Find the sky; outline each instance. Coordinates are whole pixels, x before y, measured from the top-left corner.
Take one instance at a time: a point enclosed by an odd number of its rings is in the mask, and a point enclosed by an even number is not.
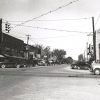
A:
[[[79,0],[75,2],[72,1],[76,1],[74,0],[0,0],[0,18],[4,19],[3,20],[3,26],[7,20],[11,25],[11,30],[8,34],[20,39],[24,40],[25,44],[27,40],[27,36],[25,35],[30,35],[29,44],[33,45],[38,44],[40,44],[46,46],[50,46],[51,50],[58,48],[59,49],[63,49],[66,51],[67,55],[67,56],[71,56],[73,59],[77,59],[79,54],[84,53],[86,50],[87,42],[92,42],[92,36],[88,36],[89,33],[92,32],[92,21],[91,17],[93,16],[95,19],[95,29],[99,29],[100,27],[99,23],[100,11],[100,0]],[[3,27],[3,31],[4,32],[5,32],[5,28]],[[23,24],[22,24],[25,20],[27,22]],[[56,9],[60,7],[60,9],[56,10]],[[69,4],[71,2],[73,3]],[[51,14],[50,12],[51,10]],[[47,13],[48,11],[48,15]]]

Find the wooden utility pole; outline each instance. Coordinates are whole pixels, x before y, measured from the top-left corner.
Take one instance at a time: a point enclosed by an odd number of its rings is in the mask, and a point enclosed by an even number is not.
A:
[[[27,52],[27,59],[29,59],[29,39],[30,35],[26,35],[27,37],[27,48],[26,46]]]
[[[29,42],[29,37],[32,35],[26,35],[27,37],[27,46]]]
[[[95,63],[96,61],[96,33],[94,25],[94,17],[92,17],[92,22],[93,34],[93,45],[94,57]]]
[[[2,26],[2,19],[0,19],[0,55],[2,52],[2,45],[3,39]]]
[[[100,42],[99,44],[99,64],[100,62]]]
[[[2,19],[0,19],[0,45],[2,41]]]
[[[88,45],[88,41],[86,44],[87,51],[86,49],[87,53],[86,51],[87,55],[87,62],[88,60],[88,56],[89,52]]]

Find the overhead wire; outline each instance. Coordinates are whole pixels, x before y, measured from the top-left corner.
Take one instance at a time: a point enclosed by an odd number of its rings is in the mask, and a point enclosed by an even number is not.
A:
[[[47,39],[58,38],[65,38],[69,36],[56,36],[54,37],[49,37],[37,38],[32,38],[31,36],[31,39]]]
[[[44,16],[54,12],[65,7],[70,5],[80,0],[75,0],[73,1],[72,1],[67,4],[60,6],[59,7],[55,9],[42,14],[29,20],[27,20],[15,26],[14,29],[16,27],[24,24],[34,20]]]
[[[61,31],[73,32],[84,33],[90,33],[88,32],[84,32],[74,31],[64,30],[52,29],[48,28],[36,27],[23,25],[21,25],[19,26],[28,27],[40,29],[50,30]],[[92,17],[84,17],[86,18],[73,19],[63,19],[51,20],[33,20],[36,21],[59,21],[72,20],[79,20],[86,19],[90,19]],[[14,26],[18,25],[10,22],[21,22],[19,21],[10,21],[4,20],[11,23],[11,25],[16,25]],[[13,28],[12,26],[11,28]],[[4,21],[4,23],[5,23],[5,22]]]
[[[27,27],[39,29],[49,30],[54,31],[58,31],[69,32],[82,33],[89,33],[91,32],[87,32],[75,31],[66,30],[60,29],[49,28],[41,27],[36,27],[25,25],[20,25],[23,27]],[[15,25],[17,24],[12,24]]]
[[[71,20],[78,20],[85,19],[89,19],[90,17],[89,18],[85,18],[73,19],[65,19],[51,20],[35,20],[43,16],[56,11],[71,4],[80,0],[75,0],[71,2],[70,2],[67,4],[60,6],[57,8],[53,10],[46,13],[42,14],[41,15],[36,17],[29,20],[24,21],[23,20],[21,24],[15,24],[15,27],[17,26],[21,26],[34,28],[41,29],[50,30],[61,31],[72,32],[85,33],[90,33],[88,32],[83,32],[75,31],[63,30],[55,29],[43,28],[39,27],[27,26],[22,25],[24,24],[31,21],[58,21]],[[11,21],[14,22],[21,22],[19,21]],[[14,27],[10,27],[13,28],[14,28]],[[6,20],[5,19],[5,21],[6,21]]]
[[[79,1],[79,0],[76,0],[69,3],[68,4],[58,7],[57,9],[54,9],[55,10],[49,11],[49,12],[40,15],[40,16],[35,17],[29,20],[26,20],[26,21],[9,21],[9,22],[22,22],[22,23],[18,24],[15,27],[17,27],[17,26],[31,27],[31,28],[37,28],[37,29],[54,30],[54,31],[77,32],[77,33],[89,33],[89,32],[80,32],[80,31],[69,31],[70,30],[50,29],[51,28],[33,27],[33,26],[26,26],[24,24],[30,22],[30,21],[65,21],[65,20],[81,20],[81,19],[89,19],[89,18],[79,18],[79,19],[35,20],[46,15],[44,16],[54,12],[73,3]],[[57,38],[57,37],[48,37],[48,38]],[[45,38],[39,38],[39,39],[45,39]],[[13,27],[14,28],[14,27]],[[63,36],[62,36],[63,37]],[[64,37],[65,37],[65,36]],[[47,39],[47,38],[46,39]]]
[[[71,19],[61,19],[49,20],[32,20],[35,21],[61,21],[72,20],[72,21],[75,20],[86,20],[92,18],[90,17],[85,17],[83,18]],[[8,22],[12,23],[19,22],[25,22],[23,21],[16,21],[12,20],[14,21],[9,20]],[[7,21],[6,19],[5,21]]]
[[[67,3],[69,4],[63,5],[53,10],[46,13],[42,14],[39,16],[33,18],[29,20],[23,21],[8,21],[11,22],[23,22],[21,24],[17,24],[15,27],[17,26],[21,26],[34,28],[41,29],[49,30],[60,31],[71,32],[84,33],[88,33],[90,32],[86,32],[74,31],[64,30],[56,29],[44,28],[40,27],[26,26],[22,24],[24,24],[31,21],[59,21],[72,20],[78,20],[85,19],[89,19],[90,17],[89,18],[85,18],[73,19],[64,19],[50,20],[35,20],[43,16],[56,11],[71,4],[80,0],[74,0],[74,1]],[[14,28],[14,27],[13,27],[13,28]]]
[[[100,18],[100,13],[95,24],[95,28]]]

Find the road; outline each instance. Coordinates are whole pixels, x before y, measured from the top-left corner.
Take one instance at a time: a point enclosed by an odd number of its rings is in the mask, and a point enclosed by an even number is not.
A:
[[[100,76],[93,75],[87,70],[76,70],[70,69],[70,66],[68,65],[58,65],[54,66],[43,66],[31,68],[22,68],[18,69],[14,68],[4,69],[0,69],[0,100],[99,100],[100,98]]]

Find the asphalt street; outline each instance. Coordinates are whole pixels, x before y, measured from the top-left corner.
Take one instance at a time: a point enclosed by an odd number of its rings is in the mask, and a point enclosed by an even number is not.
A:
[[[100,76],[97,76],[92,74],[87,70],[82,70],[70,69],[70,66],[68,65],[57,65],[55,66],[42,66],[31,68],[22,68],[18,69],[16,68],[12,68],[0,69],[0,100],[99,100],[100,98]]]

